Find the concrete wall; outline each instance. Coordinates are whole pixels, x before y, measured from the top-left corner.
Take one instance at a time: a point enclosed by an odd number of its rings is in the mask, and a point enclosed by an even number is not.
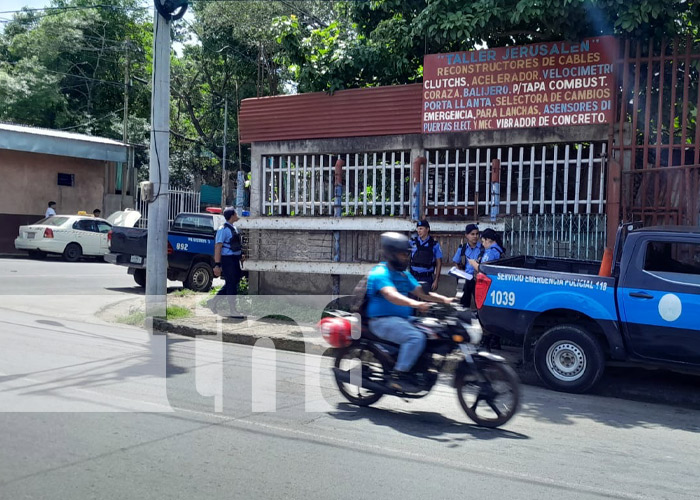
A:
[[[0,150],[0,177],[2,181],[0,192],[0,253],[15,252],[13,240],[17,235],[19,225],[36,221],[44,215],[48,201],[52,200],[57,202],[56,213],[76,213],[82,209],[90,213],[96,208],[104,210],[103,203],[105,188],[105,162],[101,161],[7,150]],[[75,174],[75,186],[57,186],[58,173]]]

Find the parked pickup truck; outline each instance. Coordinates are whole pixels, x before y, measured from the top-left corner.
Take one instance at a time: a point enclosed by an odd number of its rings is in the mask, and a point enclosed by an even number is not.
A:
[[[216,231],[225,221],[222,215],[199,213],[181,213],[176,216],[168,233],[168,243],[167,247],[168,261],[167,276],[169,280],[182,281],[185,287],[197,291],[208,291],[213,283],[214,245]],[[104,256],[106,262],[129,267],[128,272],[133,275],[138,286],[145,286],[146,278],[147,229],[113,226],[110,236],[110,253]]]
[[[586,392],[599,380],[609,359],[685,371],[700,372],[700,228],[667,226],[632,230],[623,241],[619,232],[611,268],[604,269],[599,262],[520,256],[482,264],[475,288],[475,298],[483,330],[523,344],[523,356],[526,361],[533,361],[537,374],[544,383],[553,389],[570,392]]]

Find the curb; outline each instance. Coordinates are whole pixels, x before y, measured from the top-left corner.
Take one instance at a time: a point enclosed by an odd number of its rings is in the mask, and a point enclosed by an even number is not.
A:
[[[643,403],[662,404],[696,410],[700,410],[700,393],[697,389],[700,384],[700,377],[692,379],[687,375],[667,371],[651,370],[638,367],[618,367],[609,364],[602,380],[598,384],[588,395],[634,401]],[[261,339],[272,340],[276,349],[331,357],[335,356],[336,349],[329,346],[308,342],[303,338],[297,338],[288,334],[264,335],[248,333],[222,332],[222,342],[253,346]],[[541,387],[545,387],[534,372],[532,363],[521,363],[519,350],[506,349],[496,354],[503,356],[516,372],[522,385]],[[216,337],[219,333],[214,330],[174,323],[168,320],[154,319],[154,329],[162,333],[172,333],[192,338],[203,337]],[[452,374],[461,360],[457,357],[446,359],[442,370],[443,374]],[[578,397],[583,395],[562,393],[569,396]],[[551,391],[552,395],[556,395],[557,391]],[[269,324],[274,329],[274,323]]]
[[[307,342],[302,338],[295,338],[288,335],[284,336],[278,336],[260,335],[248,333],[240,333],[222,332],[222,342],[253,346],[261,339],[272,340],[276,349],[307,354],[321,355],[327,357],[334,357],[338,349],[331,347]],[[153,323],[154,329],[160,332],[177,334],[191,338],[217,336],[219,332],[209,329],[197,328],[185,325],[173,323],[167,320],[154,318]],[[445,360],[441,373],[450,374],[454,373],[461,359],[456,356]],[[512,367],[520,374],[516,364],[507,360]]]

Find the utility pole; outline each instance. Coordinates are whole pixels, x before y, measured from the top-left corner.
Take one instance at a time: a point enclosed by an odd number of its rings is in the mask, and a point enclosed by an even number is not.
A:
[[[228,116],[228,98],[226,93],[225,95],[225,101],[224,124],[223,150],[222,167],[222,187],[221,202],[222,208],[227,207],[228,175],[226,167],[227,153],[227,138]]]
[[[123,143],[128,145],[128,121],[129,99],[130,69],[130,44],[128,40],[125,43],[125,61],[124,84],[124,98],[123,131]],[[127,188],[129,184],[129,174],[133,174],[130,169],[130,150],[128,153],[127,163],[122,165],[122,177],[120,209],[122,210],[126,209],[125,204]]]
[[[150,146],[149,179],[152,185],[153,196],[148,211],[148,228],[146,274],[146,317],[166,317],[167,267],[167,243],[169,200],[169,135],[170,67],[170,20],[182,18],[187,7],[187,1],[167,3],[172,10],[166,10],[165,0],[155,0],[152,87],[152,106]],[[176,9],[180,11],[173,15]]]

